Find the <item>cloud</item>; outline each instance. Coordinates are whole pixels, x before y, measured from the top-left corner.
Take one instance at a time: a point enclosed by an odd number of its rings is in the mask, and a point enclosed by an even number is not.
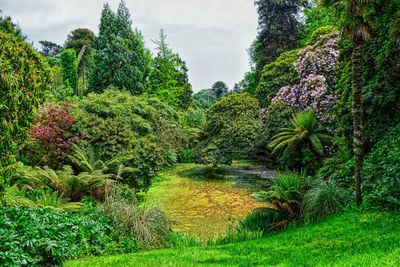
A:
[[[209,87],[217,80],[222,80],[232,87],[234,83],[240,80],[248,69],[248,56],[246,50],[250,45],[256,34],[257,22],[257,16],[253,1],[243,0],[125,0],[131,12],[134,26],[141,30],[144,36],[147,47],[154,49],[155,45],[151,41],[157,39],[160,28],[165,30],[168,36],[167,40],[174,51],[178,52],[188,64],[191,83],[196,91]],[[31,40],[37,45],[39,40],[49,40],[62,44],[71,30],[80,27],[85,27],[97,32],[103,2],[96,0],[0,0],[0,7],[4,14],[12,16]],[[117,8],[118,0],[111,0],[110,4],[112,8]]]

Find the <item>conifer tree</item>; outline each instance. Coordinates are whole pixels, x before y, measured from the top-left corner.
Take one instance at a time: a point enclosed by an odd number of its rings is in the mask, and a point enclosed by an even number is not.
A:
[[[134,95],[142,94],[146,89],[148,76],[150,71],[151,58],[150,53],[144,46],[143,38],[140,32],[133,30],[129,11],[124,1],[121,1],[118,8],[117,13],[113,12],[108,4],[105,5],[102,12],[98,38],[95,43],[96,52],[94,56],[93,67],[88,91],[103,92],[107,87],[112,85],[121,90],[128,90]]]
[[[158,52],[153,62],[153,68],[150,75],[150,81],[149,94],[158,96],[163,101],[183,109],[187,109],[192,101],[192,87],[189,82],[188,75],[188,69],[185,62],[180,58],[178,54],[174,54],[166,42],[166,35],[162,29],[158,40],[154,42],[159,46],[157,48]]]

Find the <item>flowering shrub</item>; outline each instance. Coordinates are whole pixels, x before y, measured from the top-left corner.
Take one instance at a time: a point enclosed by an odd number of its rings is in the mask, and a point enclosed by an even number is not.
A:
[[[336,67],[339,55],[339,49],[337,44],[339,36],[337,32],[320,37],[314,44],[307,47],[300,51],[300,58],[295,62],[294,67],[300,78],[299,82],[291,86],[282,87],[273,101],[281,101],[296,111],[311,109],[315,112],[320,120],[328,125],[332,123],[332,119],[331,110],[335,104],[338,97],[331,91],[331,85],[336,82],[337,78],[336,71]]]
[[[53,167],[60,167],[66,158],[68,154],[70,154],[72,145],[78,142],[81,138],[81,134],[72,132],[72,127],[74,122],[74,118],[69,112],[69,106],[65,104],[61,107],[51,107],[42,111],[38,118],[39,123],[30,131],[30,136],[40,144],[41,149],[44,154],[41,160],[43,164]]]
[[[301,50],[299,59],[296,62],[294,66],[300,78],[302,79],[306,78],[310,75],[323,75],[329,82],[335,82],[337,78],[336,71],[336,67],[340,53],[338,44],[339,36],[338,32],[333,32],[333,33],[321,36],[315,43]]]

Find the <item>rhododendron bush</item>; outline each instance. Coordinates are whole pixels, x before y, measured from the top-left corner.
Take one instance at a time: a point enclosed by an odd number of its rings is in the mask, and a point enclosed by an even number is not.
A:
[[[331,86],[336,82],[337,78],[336,71],[339,54],[339,48],[337,43],[339,38],[338,33],[332,33],[321,37],[313,44],[301,50],[299,59],[295,62],[294,67],[300,78],[299,82],[293,85],[282,87],[276,96],[272,101],[281,101],[296,111],[311,109],[314,110],[320,120],[325,123],[331,124],[332,120],[332,109],[335,104],[338,97],[334,93]]]

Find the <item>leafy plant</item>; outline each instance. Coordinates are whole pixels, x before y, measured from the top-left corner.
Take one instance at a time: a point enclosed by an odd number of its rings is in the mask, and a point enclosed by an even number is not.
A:
[[[284,128],[276,135],[272,139],[269,146],[272,150],[273,154],[283,150],[283,156],[285,157],[289,156],[289,154],[297,152],[303,149],[311,149],[321,156],[324,152],[324,142],[331,140],[331,137],[325,133],[325,130],[319,127],[317,119],[313,111],[308,111],[304,112],[301,112],[293,116],[293,118],[291,121],[291,128]]]
[[[196,161],[206,164],[225,164],[230,165],[233,159],[240,159],[247,158],[253,154],[258,140],[261,128],[261,123],[259,105],[258,101],[254,98],[247,94],[234,93],[222,98],[207,111],[207,122],[201,140],[194,151]]]
[[[105,202],[98,208],[99,212],[107,216],[110,216],[114,218],[116,222],[116,231],[123,235],[134,235],[137,239],[140,245],[147,248],[158,248],[167,244],[170,236],[170,224],[165,214],[157,208],[153,207],[147,208],[135,205],[132,202],[114,191],[114,193],[107,197]]]
[[[391,130],[384,138],[375,145],[372,151],[365,160],[365,165],[362,173],[364,180],[363,186],[365,194],[365,203],[367,207],[377,208],[381,209],[398,210],[400,209],[400,124]]]
[[[49,166],[55,168],[61,167],[66,161],[67,156],[72,153],[72,145],[77,143],[82,138],[81,134],[73,130],[74,117],[72,115],[68,104],[64,102],[64,105],[60,107],[54,106],[43,106],[37,118],[37,124],[30,130],[30,137],[39,143],[39,151],[29,151],[28,155],[38,153],[43,155],[39,162],[32,162],[42,166]]]
[[[336,182],[330,179],[324,181],[319,181],[310,188],[305,194],[303,198],[302,207],[306,218],[312,220],[317,220],[333,214],[337,213],[343,209],[343,208],[350,200],[348,192],[342,188],[338,186]]]
[[[342,165],[351,160],[352,159],[352,155],[351,151],[342,144],[339,144],[338,150],[336,154],[331,157],[324,160],[323,165],[319,170],[318,173],[318,177],[323,180],[325,180],[336,175],[342,169]]]
[[[60,265],[64,260],[83,256],[98,255],[104,254],[111,246],[118,247],[118,243],[111,238],[111,232],[110,221],[100,216],[93,218],[85,216],[63,212],[56,212],[44,209],[33,209],[6,207],[0,207],[0,233],[0,265],[5,266],[29,266]]]
[[[16,28],[9,18],[0,18],[2,26],[8,28],[0,31],[0,67],[1,71],[0,80],[0,97],[1,101],[0,108],[0,118],[1,116],[0,128],[0,199],[3,193],[6,182],[13,170],[8,167],[16,161],[16,155],[20,148],[21,143],[26,139],[26,135],[34,118],[34,110],[43,99],[45,90],[47,90],[50,82],[49,71],[49,66],[36,50],[26,42],[22,41],[22,35],[20,30]]]
[[[83,207],[82,203],[78,202],[69,202],[69,199],[64,198],[63,195],[57,192],[49,190],[37,190],[30,193],[25,190],[27,189],[19,189],[16,185],[6,188],[5,196],[4,197],[4,201],[7,206],[14,207],[40,208],[48,209],[56,211],[78,211]]]
[[[298,173],[288,171],[286,174],[278,174],[277,177],[273,180],[269,191],[263,191],[254,193],[252,196],[256,200],[270,203],[271,206],[265,208],[274,210],[268,214],[271,222],[267,226],[270,231],[282,229],[295,220],[302,220],[301,203],[305,192],[310,188],[311,184],[310,178],[308,178],[304,172]]]
[[[100,170],[96,170],[90,173],[88,172],[83,172],[77,175],[76,176],[70,166],[66,166],[61,170],[54,170],[48,167],[41,168],[37,167],[33,168],[28,166],[21,166],[19,172],[19,185],[29,189],[32,189],[36,188],[43,189],[49,188],[60,193],[61,194],[72,201],[80,201],[85,195],[93,195],[97,197],[103,197],[110,187],[112,180],[110,179],[111,175],[105,174]]]

